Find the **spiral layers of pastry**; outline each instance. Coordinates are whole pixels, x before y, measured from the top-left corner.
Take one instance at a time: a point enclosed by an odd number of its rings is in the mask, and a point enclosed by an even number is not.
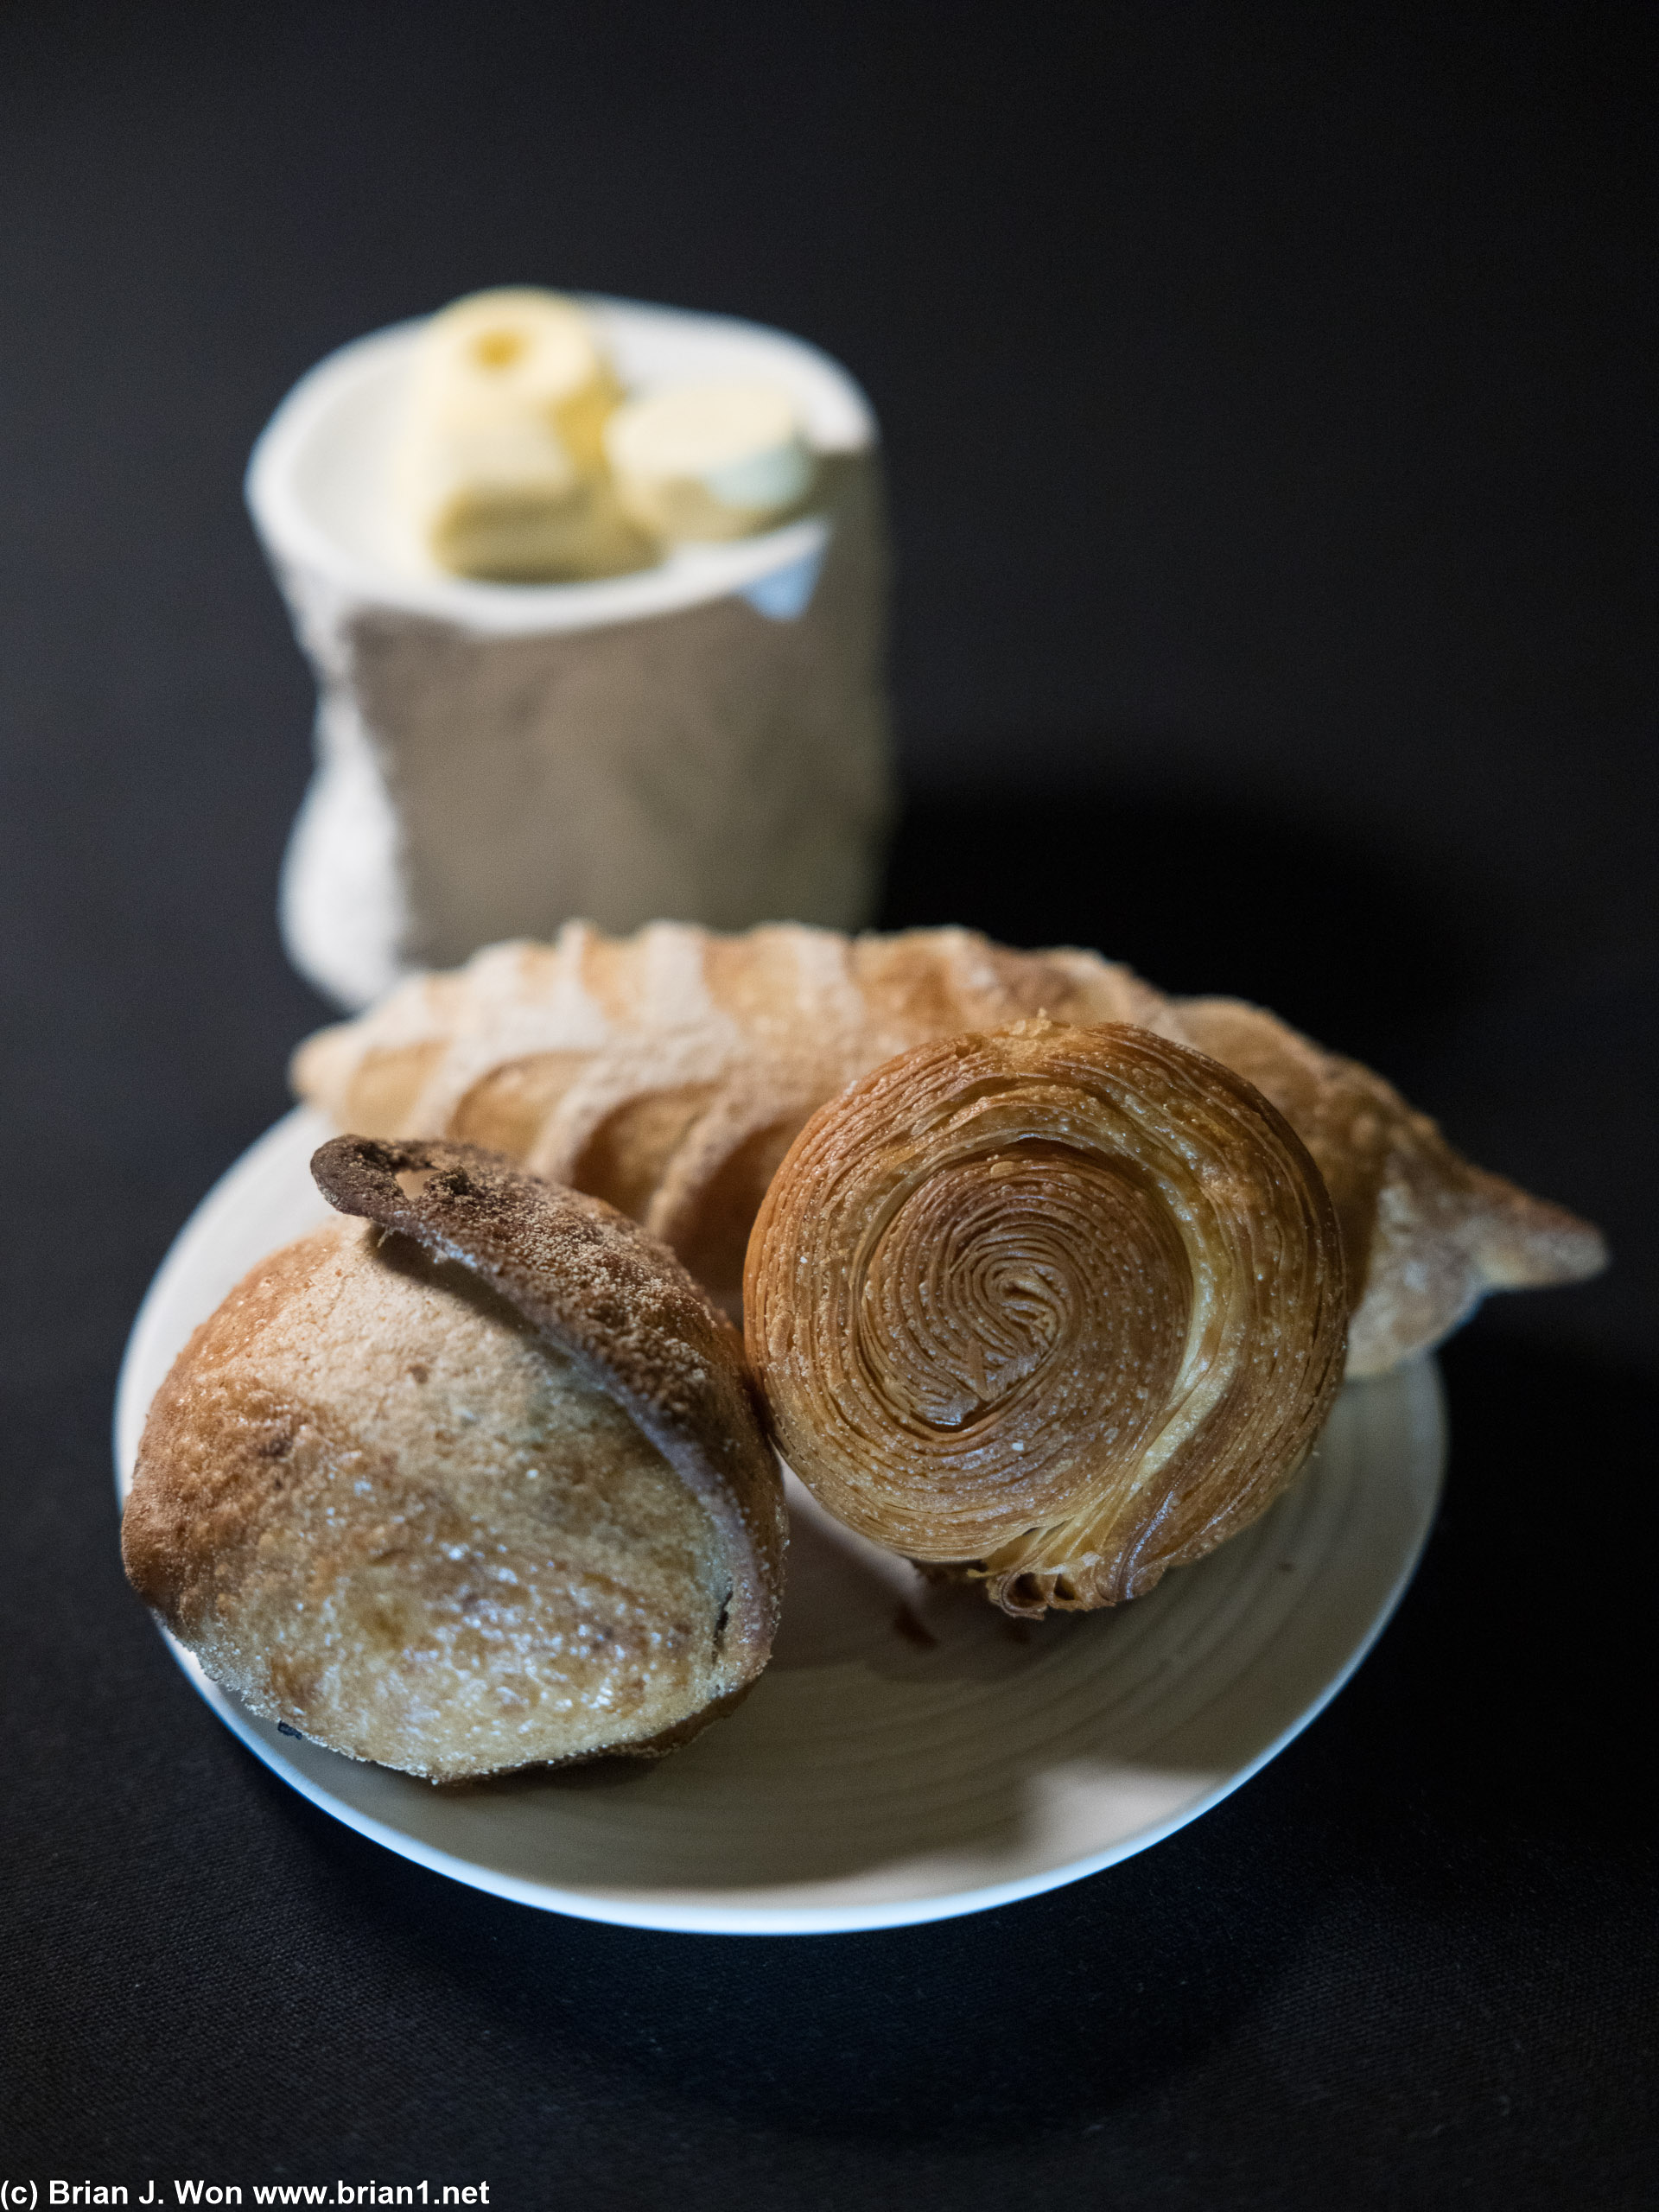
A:
[[[861,1534],[920,1560],[966,1568],[1011,1612],[1098,1606],[1142,1593],[1170,1567],[1198,1557],[1262,1511],[1303,1462],[1340,1383],[1347,1303],[1341,1240],[1325,1184],[1300,1139],[1254,1086],[1211,1059],[1136,1027],[1065,1027],[1042,1020],[914,1048],[852,1087],[807,1124],[772,1185],[748,1248],[746,1337],[785,1458],[823,1504]]]

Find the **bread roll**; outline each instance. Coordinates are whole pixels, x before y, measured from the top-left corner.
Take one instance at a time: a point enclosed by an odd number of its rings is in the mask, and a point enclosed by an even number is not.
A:
[[[1348,1373],[1374,1375],[1433,1344],[1466,1318],[1486,1291],[1580,1281],[1605,1262],[1595,1229],[1467,1162],[1379,1076],[1309,1041],[1267,1013],[1230,999],[1169,1000],[1122,966],[1082,950],[1015,953],[963,929],[855,937],[785,924],[731,937],[663,922],[620,940],[573,922],[552,945],[510,943],[485,950],[459,970],[412,979],[359,1019],[318,1033],[296,1056],[296,1088],[340,1125],[386,1135],[444,1134],[495,1147],[546,1175],[604,1196],[664,1238],[717,1297],[736,1310],[749,1230],[772,1173],[810,1115],[848,1084],[916,1043],[1046,1014],[1065,1024],[1133,1023],[1201,1052],[1248,1077],[1294,1128],[1325,1177],[1343,1233],[1351,1298]]]
[[[1341,1381],[1347,1301],[1340,1234],[1321,1176],[1294,1131],[1251,1084],[1205,1056],[1131,1026],[1062,1027],[1040,1020],[916,1047],[852,1086],[815,1114],[779,1169],[754,1226],[745,1281],[746,1340],[785,1458],[825,1507],[861,1535],[913,1558],[971,1575],[1010,1613],[1092,1608],[1144,1593],[1170,1567],[1194,1560],[1255,1517],[1289,1482],[1320,1429]]]
[[[317,1154],[315,1173],[346,1218],[315,1230],[256,1268],[189,1340],[151,1408],[123,1528],[124,1554],[132,1584],[218,1681],[257,1713],[341,1753],[445,1782],[617,1751],[654,1754],[685,1739],[741,1695],[765,1665],[776,1622],[785,1537],[780,1482],[734,1332],[668,1252],[602,1203],[543,1185],[486,1152],[448,1143],[381,1144],[343,1137]]]

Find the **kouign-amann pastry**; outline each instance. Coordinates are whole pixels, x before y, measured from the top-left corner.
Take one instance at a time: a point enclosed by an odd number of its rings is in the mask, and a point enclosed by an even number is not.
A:
[[[1373,1375],[1433,1344],[1460,1323],[1488,1290],[1573,1281],[1596,1273],[1606,1255],[1594,1228],[1460,1159],[1430,1122],[1369,1069],[1316,1046],[1269,1014],[1231,999],[1168,1000],[1121,965],[1080,950],[1014,953],[963,929],[853,937],[791,925],[730,937],[664,922],[620,940],[573,922],[552,945],[510,943],[480,951],[462,969],[411,979],[359,1019],[318,1033],[296,1056],[296,1088],[340,1125],[388,1136],[439,1133],[495,1147],[543,1174],[605,1197],[667,1241],[715,1294],[735,1310],[749,1230],[773,1171],[810,1114],[849,1084],[912,1045],[966,1031],[995,1029],[1045,1012],[1058,1023],[1133,1023],[1203,1052],[1247,1077],[1291,1123],[1322,1172],[1344,1235],[1351,1313],[1347,1373]]]
[[[601,1202],[548,1186],[489,1153],[447,1142],[386,1144],[346,1137],[322,1147],[313,1172],[344,1217],[302,1237],[255,1269],[191,1338],[151,1407],[124,1525],[123,1549],[132,1583],[213,1676],[258,1713],[338,1751],[444,1782],[618,1751],[652,1754],[683,1740],[742,1695],[766,1663],[777,1618],[785,1538],[781,1484],[735,1332],[669,1253]]]
[[[1143,1594],[1172,1567],[1198,1558],[1262,1513],[1294,1475],[1320,1429],[1341,1381],[1347,1306],[1341,1237],[1324,1183],[1302,1143],[1257,1090],[1215,1060],[1133,1027],[1065,1027],[1040,1020],[916,1047],[854,1085],[813,1116],[775,1176],[753,1233],[745,1284],[746,1340],[785,1459],[823,1505],[861,1534],[919,1561],[957,1567],[1012,1613],[1090,1608]]]

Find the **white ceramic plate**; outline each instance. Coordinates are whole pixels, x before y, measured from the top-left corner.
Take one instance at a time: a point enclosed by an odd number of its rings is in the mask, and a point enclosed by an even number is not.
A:
[[[285,1737],[212,1684],[181,1646],[174,1655],[215,1712],[270,1768],[350,1827],[429,1867],[499,1896],[588,1918],[664,1929],[770,1935],[861,1929],[936,1919],[1022,1898],[1108,1866],[1173,1833],[1245,1782],[1305,1726],[1346,1680],[1382,1629],[1410,1577],[1435,1512],[1445,1449],[1435,1369],[1426,1361],[1345,1389],[1312,1468],[1261,1522],[1198,1565],[1172,1573],[1152,1595],[1116,1612],[1016,1625],[969,1592],[932,1592],[911,1569],[840,1529],[795,1485],[785,1621],[771,1667],[743,1707],[675,1756],[448,1792]],[[277,1123],[220,1181],[186,1225],[156,1278],[132,1331],[118,1387],[115,1447],[124,1496],[149,1402],[188,1332],[259,1258],[327,1214],[307,1168],[323,1125],[302,1109]]]

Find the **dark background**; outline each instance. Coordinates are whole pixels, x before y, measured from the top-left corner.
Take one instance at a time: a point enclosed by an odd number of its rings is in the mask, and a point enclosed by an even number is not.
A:
[[[0,988],[3,991],[5,1600],[3,2156],[14,2177],[488,2180],[500,2205],[934,2205],[1637,2207],[1657,2196],[1651,1828],[1637,1809],[1650,1735],[1656,1268],[1655,242],[1653,9],[1401,8],[423,7],[8,6],[0,17]],[[441,1882],[338,1828],[262,1771],[193,1698],[119,1578],[106,1433],[114,1372],[133,1307],[188,1206],[283,1105],[285,1054],[325,1011],[283,965],[272,918],[276,861],[308,770],[310,688],[239,505],[246,450],[282,392],[326,350],[497,281],[543,282],[740,312],[806,334],[852,366],[885,423],[900,562],[895,670],[908,794],[885,918],[977,923],[1011,941],[1096,943],[1173,989],[1236,989],[1385,1068],[1476,1157],[1603,1223],[1618,1262],[1601,1284],[1495,1305],[1446,1356],[1455,1447],[1443,1523],[1395,1626],[1338,1705],[1243,1794],[1141,1859],[1041,1901],[931,1929],[798,1942],[659,1937],[543,1917]]]

